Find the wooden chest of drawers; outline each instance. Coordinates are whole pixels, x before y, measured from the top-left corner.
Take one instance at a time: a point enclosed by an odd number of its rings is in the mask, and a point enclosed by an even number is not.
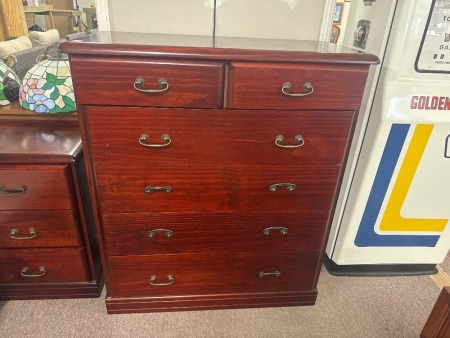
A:
[[[0,300],[62,298],[96,297],[100,295],[103,286],[100,261],[87,184],[84,160],[81,148],[81,140],[77,121],[57,121],[49,119],[31,120],[22,118],[1,119],[0,132],[0,294]]]
[[[69,53],[88,166],[88,170],[107,288],[106,304],[109,313],[277,306],[310,305],[315,303],[324,242],[358,112],[369,66],[379,61],[374,56],[349,51],[338,53],[330,51],[328,44],[286,41],[281,50],[279,42],[267,40],[265,49],[236,48],[232,41],[207,38],[115,33],[100,33],[84,41],[62,43],[62,50]]]

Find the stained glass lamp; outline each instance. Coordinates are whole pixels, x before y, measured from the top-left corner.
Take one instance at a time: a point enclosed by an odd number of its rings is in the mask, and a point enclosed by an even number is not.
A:
[[[0,105],[7,105],[17,100],[19,95],[20,80],[14,72],[0,59]]]
[[[39,62],[26,73],[23,79],[19,95],[19,101],[22,108],[34,111],[38,113],[49,113],[51,114],[63,112],[71,112],[76,110],[75,100],[69,63],[67,55],[58,51],[57,55],[49,57]]]

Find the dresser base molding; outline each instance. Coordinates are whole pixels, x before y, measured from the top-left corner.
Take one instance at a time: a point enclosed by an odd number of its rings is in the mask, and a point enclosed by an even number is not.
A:
[[[28,300],[51,299],[91,298],[97,298],[101,295],[104,283],[103,278],[103,274],[100,274],[96,280],[89,282],[54,283],[22,284],[0,285],[0,301],[17,300]]]
[[[276,293],[229,294],[219,295],[188,296],[174,297],[154,297],[132,298],[120,298],[106,297],[106,306],[108,314],[138,313],[151,312],[185,311],[198,310],[213,310],[226,309],[249,308],[272,307],[302,306],[315,305],[317,297],[317,289],[311,291]]]

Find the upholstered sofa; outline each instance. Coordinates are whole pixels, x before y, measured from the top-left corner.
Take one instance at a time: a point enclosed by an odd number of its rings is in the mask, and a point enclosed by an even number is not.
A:
[[[37,61],[37,57],[45,53],[46,49],[51,45],[61,40],[56,29],[52,29],[44,32],[30,32],[28,36],[22,36],[6,41],[0,42],[0,57],[16,74],[21,80],[26,73]]]

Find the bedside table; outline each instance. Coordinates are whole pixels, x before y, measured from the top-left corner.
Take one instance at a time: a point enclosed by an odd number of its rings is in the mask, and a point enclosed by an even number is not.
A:
[[[96,297],[100,295],[103,284],[96,234],[94,227],[81,142],[76,114],[53,116],[40,116],[36,113],[23,110],[16,103],[0,108],[0,264],[2,272],[0,276],[0,300]]]

